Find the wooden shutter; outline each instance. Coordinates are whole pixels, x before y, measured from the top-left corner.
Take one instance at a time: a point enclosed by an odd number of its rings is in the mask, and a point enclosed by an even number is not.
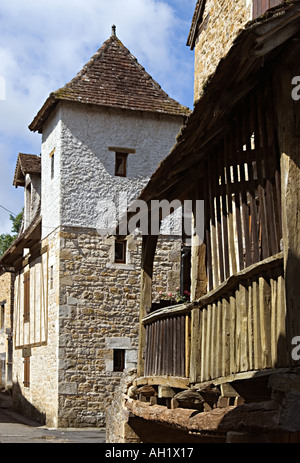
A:
[[[254,19],[265,13],[268,9],[278,5],[283,2],[281,1],[283,0],[253,0],[253,19]]]
[[[24,387],[30,387],[30,357],[25,357],[23,362],[24,364],[24,382],[23,380]]]
[[[28,322],[30,317],[30,272],[26,272],[24,275],[24,315],[23,313],[24,322]]]

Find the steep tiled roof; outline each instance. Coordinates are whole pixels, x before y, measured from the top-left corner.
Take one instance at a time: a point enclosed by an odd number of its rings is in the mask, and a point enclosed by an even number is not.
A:
[[[25,175],[28,173],[41,173],[41,160],[40,156],[29,154],[19,153],[16,166],[13,183],[14,187],[21,186],[25,186]]]
[[[168,96],[154,79],[150,76],[118,38],[113,34],[75,77],[68,84],[51,94],[29,127],[33,131],[41,132],[43,124],[57,102],[61,100],[133,110],[155,112],[181,116],[187,116],[191,111]]]

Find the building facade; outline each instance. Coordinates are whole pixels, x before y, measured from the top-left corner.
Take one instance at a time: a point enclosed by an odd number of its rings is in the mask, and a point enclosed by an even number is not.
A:
[[[13,272],[0,273],[0,362],[0,387],[4,389],[9,389],[12,385],[12,341],[13,319],[13,303],[14,293],[13,288],[14,280],[14,276]]]
[[[105,411],[124,370],[137,365],[139,305],[141,237],[131,239],[113,235],[111,229],[112,217],[108,214],[114,207],[118,211],[140,192],[159,163],[167,154],[188,114],[189,110],[170,98],[146,72],[117,37],[113,28],[112,35],[70,83],[50,95],[29,128],[42,134],[41,165],[41,192],[38,210],[15,244],[3,257],[1,265],[13,265],[16,269],[14,317],[14,371],[13,375],[15,408],[54,427],[101,426],[105,425]],[[181,237],[165,236],[161,238],[160,252],[157,259],[157,292],[173,288],[178,283],[181,254]],[[25,187],[25,202],[34,200]],[[162,266],[167,272],[160,273]]]

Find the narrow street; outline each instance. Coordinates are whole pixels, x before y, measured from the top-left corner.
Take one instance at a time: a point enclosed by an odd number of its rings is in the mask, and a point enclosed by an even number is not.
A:
[[[49,428],[16,413],[13,410],[10,396],[0,393],[0,443],[75,443],[83,444],[88,443],[105,443],[105,430],[96,428],[56,429]]]

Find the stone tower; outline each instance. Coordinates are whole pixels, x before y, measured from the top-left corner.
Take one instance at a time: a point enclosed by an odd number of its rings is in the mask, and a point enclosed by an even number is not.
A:
[[[31,223],[19,241],[18,263],[14,262],[15,249],[8,253],[10,262],[16,269],[15,291],[14,370],[15,403],[17,408],[46,422],[48,426],[102,426],[105,422],[105,410],[125,368],[135,367],[137,358],[140,270],[140,240],[132,237],[122,240],[98,234],[99,205],[103,204],[103,200],[126,196],[129,201],[138,195],[161,160],[168,154],[189,111],[167,95],[117,37],[114,28],[112,35],[74,78],[62,88],[50,94],[31,124],[29,128],[42,134],[41,161],[41,193],[40,216]],[[179,274],[180,242],[175,238],[163,237],[157,261],[157,290],[163,290],[174,283]],[[160,261],[165,265],[164,278],[159,277]],[[23,248],[28,249],[22,258]],[[30,240],[31,232],[36,239]]]

